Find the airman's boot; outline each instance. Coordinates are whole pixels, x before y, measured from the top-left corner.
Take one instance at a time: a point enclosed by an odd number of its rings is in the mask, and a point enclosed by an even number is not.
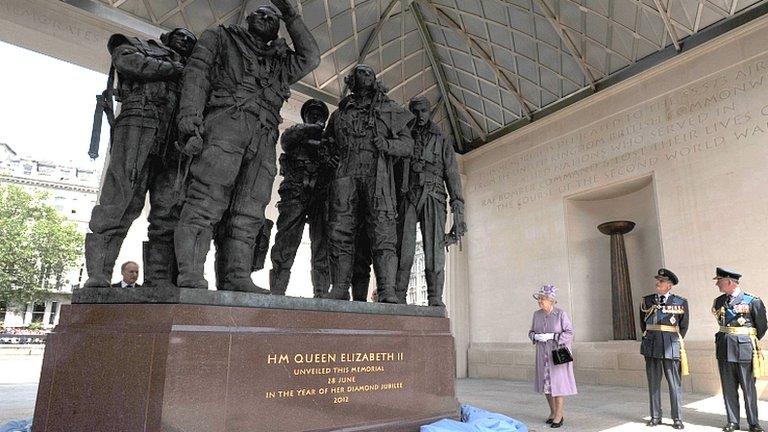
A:
[[[444,273],[442,270],[437,272],[429,271],[425,271],[425,276],[427,284],[428,302],[428,306],[446,306],[442,300],[442,296],[444,287]]]
[[[208,283],[204,277],[204,265],[208,251],[209,251],[213,233],[209,230],[203,230],[193,227],[178,227],[175,232],[174,241],[174,247],[179,270],[177,285],[183,288],[208,289]]]
[[[93,233],[87,233],[85,237],[85,251],[86,267],[88,274],[88,278],[83,286],[86,287],[109,287],[112,274],[122,241],[122,237],[110,236]]]
[[[285,295],[290,276],[290,271],[284,270],[271,269],[269,273],[270,290],[270,294],[275,295]]]
[[[221,252],[223,274],[218,283],[217,289],[227,291],[237,291],[264,294],[269,294],[269,291],[254,284],[251,278],[253,255],[254,257],[254,246],[240,240],[230,238],[226,238],[222,243],[222,254]]]
[[[173,243],[153,240],[143,242],[144,283],[144,286],[158,286],[173,285],[177,270]]]

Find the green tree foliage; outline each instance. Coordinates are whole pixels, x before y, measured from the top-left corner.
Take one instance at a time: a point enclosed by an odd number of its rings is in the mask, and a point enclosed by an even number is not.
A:
[[[61,289],[68,282],[65,278],[66,272],[75,265],[83,250],[83,235],[78,232],[74,224],[69,222],[44,200],[48,197],[45,193],[31,194],[19,187],[12,185],[0,185],[0,301],[4,300],[10,303],[25,303],[44,300],[53,292]]]

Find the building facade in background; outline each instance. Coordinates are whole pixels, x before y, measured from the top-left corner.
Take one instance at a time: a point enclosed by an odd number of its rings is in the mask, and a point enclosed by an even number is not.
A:
[[[69,221],[75,223],[78,231],[82,233],[87,233],[91,209],[96,203],[100,178],[100,173],[98,169],[91,167],[76,166],[71,164],[44,161],[21,156],[8,144],[0,143],[0,184],[11,184],[19,186],[31,193],[44,192],[48,193],[48,203]],[[72,288],[80,285],[86,276],[84,272],[84,260],[81,256],[74,268],[67,274],[64,289],[56,292],[46,302],[38,302],[16,307],[0,302],[0,321],[6,327],[22,327],[38,322],[44,327],[53,327],[58,321],[61,305],[70,303]]]

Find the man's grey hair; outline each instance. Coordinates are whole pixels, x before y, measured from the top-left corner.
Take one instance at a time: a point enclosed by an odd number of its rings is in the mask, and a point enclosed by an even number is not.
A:
[[[125,271],[125,269],[129,264],[133,264],[137,266],[137,268],[139,267],[138,263],[137,263],[133,261],[125,261],[121,266],[121,272]]]

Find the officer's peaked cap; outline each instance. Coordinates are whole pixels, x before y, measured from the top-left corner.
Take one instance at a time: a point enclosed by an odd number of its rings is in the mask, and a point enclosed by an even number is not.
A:
[[[677,285],[679,283],[679,279],[671,270],[664,268],[660,268],[657,273],[656,278],[659,279],[665,279],[670,281],[673,285]]]
[[[719,279],[728,278],[737,281],[741,278],[741,274],[731,269],[722,268],[717,266],[716,271],[716,277],[713,279]]]

